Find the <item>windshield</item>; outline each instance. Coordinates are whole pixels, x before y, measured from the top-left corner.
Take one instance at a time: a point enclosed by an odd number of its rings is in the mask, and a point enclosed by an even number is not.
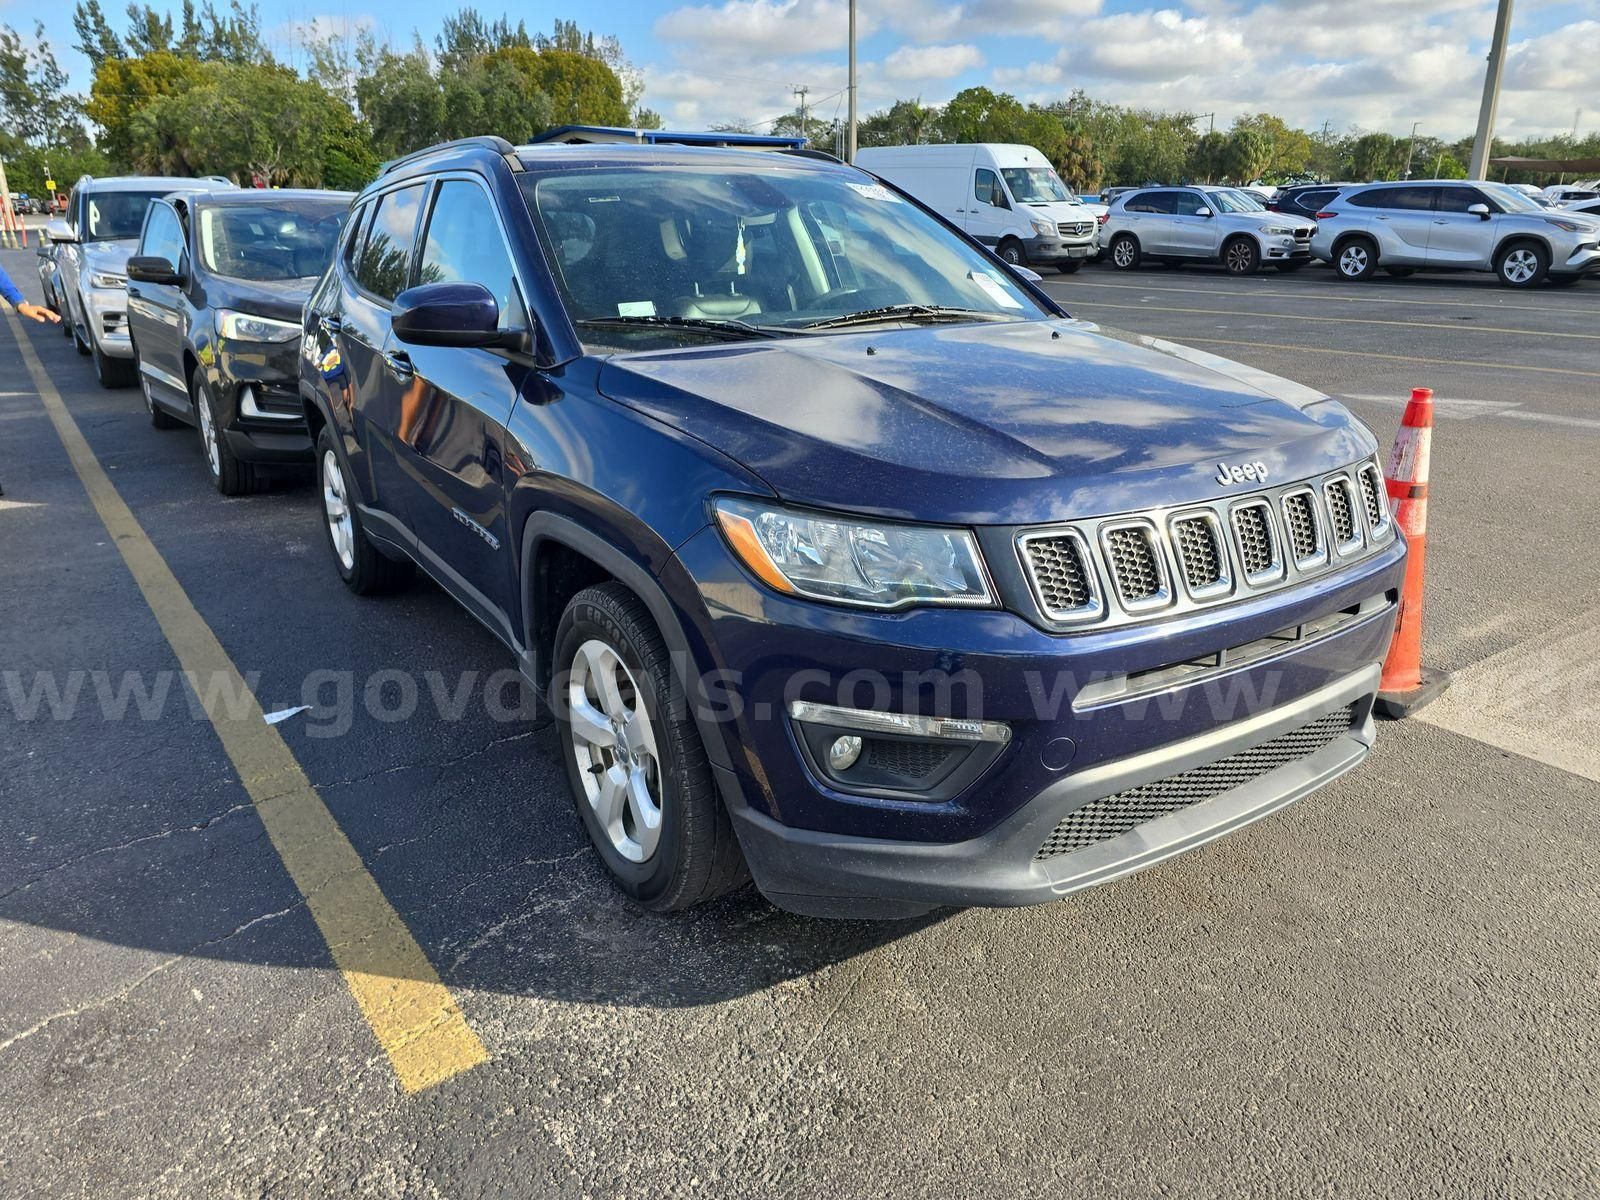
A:
[[[519,178],[566,304],[586,343],[636,350],[703,340],[710,330],[667,326],[665,322],[723,322],[723,335],[778,336],[855,314],[906,305],[933,310],[918,314],[919,320],[1040,318],[1044,311],[994,261],[885,187],[852,170],[821,170],[753,154],[751,168],[656,166],[529,172]]]
[[[1542,212],[1544,207],[1516,189],[1507,185],[1487,183],[1476,185],[1505,212]]]
[[[1033,204],[1074,200],[1054,171],[1048,168],[1002,168],[1000,172],[1014,199],[1019,203]]]
[[[140,234],[145,214],[150,202],[167,193],[134,191],[90,192],[85,198],[83,239],[89,241],[98,241],[136,238]]]
[[[1265,211],[1265,205],[1256,197],[1248,193],[1235,189],[1218,189],[1208,192],[1218,211],[1226,213],[1243,213]]]
[[[346,198],[207,205],[199,210],[199,251],[204,268],[217,275],[252,281],[284,281],[320,275],[332,258],[333,248],[350,208]]]

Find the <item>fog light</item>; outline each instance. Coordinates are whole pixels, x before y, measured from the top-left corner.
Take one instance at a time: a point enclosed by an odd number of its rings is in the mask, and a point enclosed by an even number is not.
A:
[[[859,736],[845,735],[837,738],[831,743],[828,753],[830,767],[837,772],[847,770],[857,762],[862,750],[862,740]]]

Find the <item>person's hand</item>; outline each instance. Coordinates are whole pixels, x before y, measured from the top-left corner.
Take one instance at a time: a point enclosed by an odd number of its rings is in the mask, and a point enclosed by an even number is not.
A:
[[[16,311],[22,316],[41,323],[48,322],[58,324],[61,319],[59,315],[42,306],[25,302],[17,306]]]

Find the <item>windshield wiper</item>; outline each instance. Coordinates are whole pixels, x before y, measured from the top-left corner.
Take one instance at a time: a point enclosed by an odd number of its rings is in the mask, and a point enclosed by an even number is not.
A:
[[[1005,320],[1003,315],[991,312],[948,306],[913,303],[906,303],[875,308],[815,321],[799,327],[805,330],[825,329],[895,320],[921,320],[930,322],[984,320]]]
[[[581,327],[598,327],[682,329],[715,337],[732,338],[758,337],[769,338],[780,336],[779,331],[754,325],[741,320],[649,315],[612,316],[578,319],[574,323]]]

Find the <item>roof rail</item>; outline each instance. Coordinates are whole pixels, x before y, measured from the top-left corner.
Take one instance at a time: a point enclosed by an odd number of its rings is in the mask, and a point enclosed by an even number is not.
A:
[[[844,160],[829,152],[818,149],[806,147],[786,148],[781,152],[793,156],[810,158],[837,164],[842,164]]]
[[[493,135],[480,135],[438,143],[382,163],[378,172],[379,176],[385,175],[404,164],[448,150],[471,147],[479,147],[492,150],[500,155],[515,158],[515,147],[504,138]]]
[[[531,145],[567,144],[573,145],[633,144],[752,148],[775,150],[798,148],[804,145],[804,137],[795,136],[746,134],[729,131],[675,131],[592,125],[565,125],[548,130],[530,140]]]

